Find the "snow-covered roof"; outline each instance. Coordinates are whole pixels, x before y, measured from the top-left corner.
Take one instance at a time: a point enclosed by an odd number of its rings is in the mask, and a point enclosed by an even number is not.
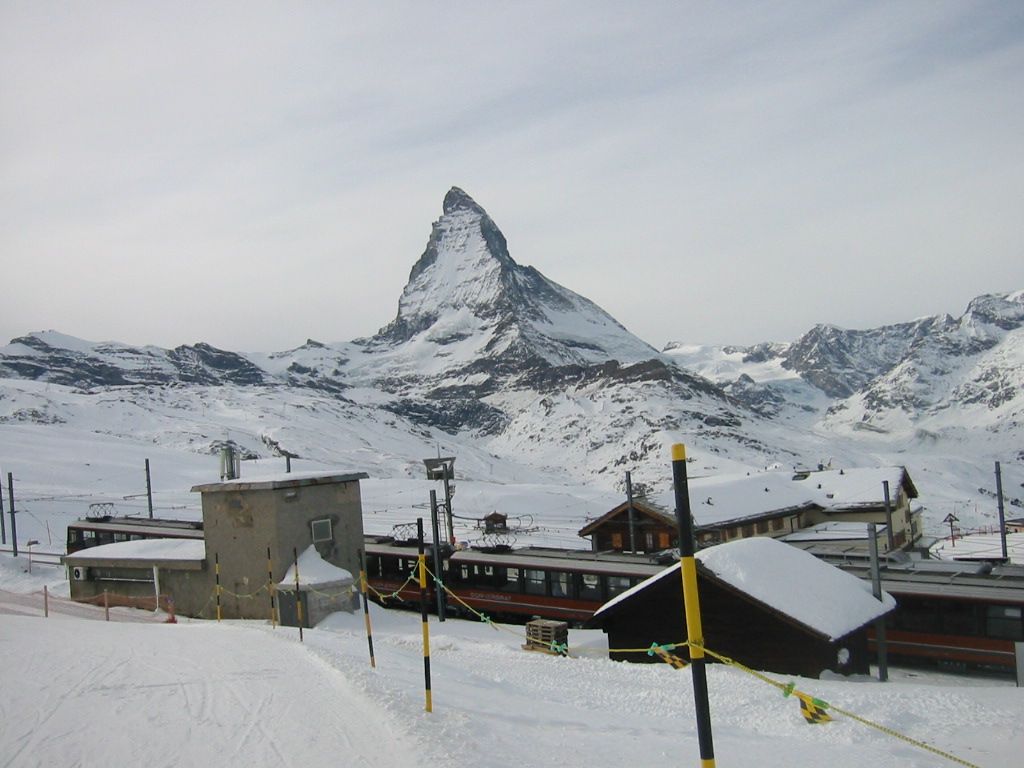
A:
[[[753,537],[719,545],[698,552],[696,558],[704,573],[820,634],[834,641],[892,610],[896,605],[895,599],[884,591],[881,602],[873,597],[869,583],[826,563],[799,549],[767,537]],[[604,604],[594,615],[598,616],[664,578],[679,578],[680,565],[677,563]]]
[[[780,540],[784,542],[795,542],[849,540],[868,540],[868,527],[865,523],[852,522],[830,521],[799,530],[781,537]],[[883,536],[886,532],[886,525],[876,523],[876,536]]]
[[[830,507],[842,507],[872,504],[881,505],[884,501],[883,483],[888,481],[891,501],[894,505],[901,486],[906,485],[912,497],[918,494],[904,467],[898,466],[885,466],[869,468],[849,468],[809,472],[806,479],[795,482],[822,486],[820,490],[826,495]]]
[[[298,556],[298,574],[300,586],[335,584],[341,582],[353,583],[353,576],[349,571],[325,561],[319,554],[314,545],[310,545]],[[294,589],[296,581],[296,564],[293,563],[277,587],[281,589]]]
[[[72,564],[83,561],[100,559],[107,560],[142,561],[201,561],[205,559],[205,540],[152,538],[133,541],[119,542],[101,545],[78,551],[65,557],[65,562]]]
[[[716,526],[731,522],[814,505],[826,510],[835,510],[869,506],[881,506],[884,502],[883,482],[889,482],[891,502],[894,506],[902,483],[916,495],[916,491],[903,466],[809,471],[775,470],[743,474],[729,474],[690,478],[688,482],[691,511],[698,527]],[[671,510],[675,507],[673,491],[668,489],[650,500]]]
[[[954,542],[944,538],[930,548],[930,554],[934,557],[945,560],[970,559],[993,559],[1002,557],[1002,540],[998,533],[978,533],[957,537]],[[1006,538],[1007,554],[1010,562],[1024,563],[1024,533],[1007,533]]]

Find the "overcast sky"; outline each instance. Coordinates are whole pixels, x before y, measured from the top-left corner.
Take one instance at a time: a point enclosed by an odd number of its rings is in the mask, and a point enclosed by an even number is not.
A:
[[[660,349],[668,340],[736,344],[792,340],[818,322],[860,329],[942,312],[959,314],[976,294],[1024,289],[1024,2],[666,2],[58,3],[0,2],[0,340],[50,328],[87,339],[170,346],[201,341],[241,351],[282,351],[312,338],[329,343],[370,335],[394,318],[400,294],[451,185],[461,186],[484,207],[506,235],[512,257],[599,304],[637,335]]]

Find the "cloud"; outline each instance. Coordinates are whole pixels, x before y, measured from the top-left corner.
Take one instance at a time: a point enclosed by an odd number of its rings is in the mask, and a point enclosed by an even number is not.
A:
[[[740,343],[793,338],[817,321],[860,327],[962,308],[975,293],[1024,287],[1018,207],[1024,126],[1024,12],[1013,5],[942,3],[641,4],[562,2],[481,8],[478,4],[234,4],[186,7],[128,3],[95,7],[0,4],[0,67],[7,74],[0,97],[0,244],[13,293],[0,307],[0,332],[9,337],[48,326],[79,336],[171,345],[203,339],[230,348],[261,350],[367,335],[388,322],[449,185],[461,185],[488,209],[508,238],[513,257],[592,299],[654,346],[671,339]]]

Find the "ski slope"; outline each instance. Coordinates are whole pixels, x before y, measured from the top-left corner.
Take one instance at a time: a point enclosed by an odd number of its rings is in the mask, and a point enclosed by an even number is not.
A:
[[[415,767],[439,765],[462,768],[643,766],[649,768],[699,764],[690,672],[662,665],[634,665],[608,661],[601,632],[571,630],[569,658],[522,651],[523,629],[475,622],[429,620],[433,713],[424,712],[422,633],[418,614],[372,608],[376,669],[370,666],[362,614],[334,614],[300,640],[296,630],[255,622],[205,622],[153,623],[104,622],[99,608],[91,619],[6,613],[0,598],[0,643],[6,663],[0,705],[0,766],[196,766],[213,764],[254,768]],[[868,679],[794,680],[800,690],[976,765],[994,768],[1017,766],[1024,746],[1024,691],[1007,682],[895,671],[887,685]],[[795,699],[737,669],[713,664],[708,670],[716,758],[721,766],[828,765],[832,768],[923,768],[957,763],[837,714],[828,724],[806,725]],[[53,570],[27,577],[17,559],[0,555],[0,585],[32,598],[45,582],[61,588]]]

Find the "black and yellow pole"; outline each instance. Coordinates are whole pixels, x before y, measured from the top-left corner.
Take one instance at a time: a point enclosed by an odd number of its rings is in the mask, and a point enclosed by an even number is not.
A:
[[[426,567],[423,522],[422,518],[418,518],[417,523],[419,579],[424,661],[425,693],[425,712],[432,712],[432,695],[431,690],[429,636]]]
[[[296,611],[300,642],[304,642],[303,635],[303,615],[300,585],[299,567],[297,549],[293,547],[293,554],[295,566],[295,589]]]
[[[215,552],[215,579],[216,619],[219,623],[222,617],[221,602],[220,567],[219,569],[219,554]]]
[[[715,764],[706,674],[703,636],[698,591],[693,529],[687,478],[685,445],[675,443],[672,447],[672,463],[677,523],[679,534],[680,561],[687,633],[690,654],[701,768],[714,768]]]
[[[368,597],[367,578],[364,560],[364,554],[362,550],[358,550],[358,556],[360,568],[360,585],[363,603],[365,624],[371,668],[375,668],[375,659],[372,638],[372,629],[368,603]]]
[[[271,548],[268,545],[267,550],[268,584],[270,619],[274,628],[276,628],[277,624],[275,608],[275,586],[273,578],[273,574]]]

